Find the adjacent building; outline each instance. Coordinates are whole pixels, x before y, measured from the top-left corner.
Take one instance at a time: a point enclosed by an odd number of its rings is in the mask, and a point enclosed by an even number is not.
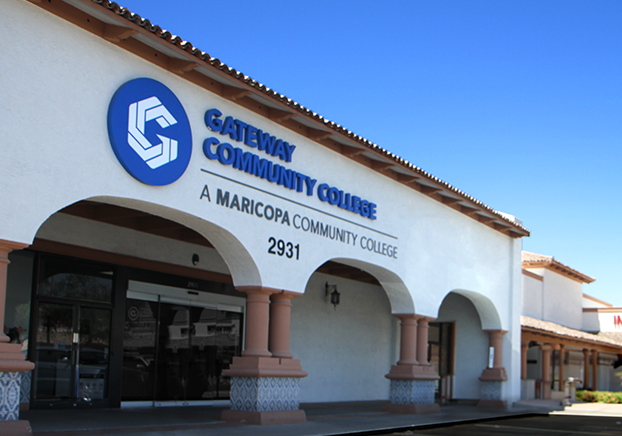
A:
[[[622,312],[621,308],[614,308],[609,304],[583,293],[582,285],[592,283],[594,279],[558,261],[554,257],[522,251],[523,279],[523,307],[521,319],[522,331],[522,372],[523,398],[562,398],[568,395],[567,386],[569,378],[576,388],[611,391],[622,391],[622,326],[617,320]]]

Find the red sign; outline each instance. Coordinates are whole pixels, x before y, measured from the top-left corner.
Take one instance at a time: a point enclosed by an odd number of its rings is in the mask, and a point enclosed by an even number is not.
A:
[[[617,328],[622,328],[622,316],[620,315],[614,315],[614,327]]]

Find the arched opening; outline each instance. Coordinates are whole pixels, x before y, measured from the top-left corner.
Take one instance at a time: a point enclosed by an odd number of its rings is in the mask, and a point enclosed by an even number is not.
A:
[[[438,396],[454,400],[479,400],[481,387],[480,377],[483,369],[489,366],[489,351],[490,337],[486,330],[500,330],[501,326],[499,317],[493,303],[487,298],[473,291],[455,290],[446,295],[439,309],[438,316],[434,323],[431,323],[430,358],[431,363],[436,366],[441,377],[437,390]]]
[[[412,308],[411,295],[399,295],[396,290],[392,296],[381,283],[391,277],[395,285],[392,290],[398,289],[397,279],[390,273],[378,267],[351,260],[335,259],[322,264],[309,278],[303,295],[293,301],[291,323],[291,351],[296,358],[300,359],[308,376],[300,381],[300,402],[310,402],[380,400],[388,400],[390,383],[384,376],[395,362],[399,353],[399,321],[391,313],[405,305],[407,300]],[[331,304],[330,293],[335,290],[340,294],[339,305]],[[407,292],[402,283],[403,292]]]
[[[221,373],[241,351],[245,295],[235,290],[234,284],[258,280],[258,271],[251,257],[231,234],[208,222],[169,209],[131,200],[107,198],[77,202],[51,215],[40,227],[30,248],[10,253],[7,283],[7,329],[16,331],[24,353],[36,364],[32,379],[32,390],[22,395],[22,402],[28,402],[34,408],[97,407],[117,407],[128,402],[148,404],[210,402],[229,399],[229,379]]]

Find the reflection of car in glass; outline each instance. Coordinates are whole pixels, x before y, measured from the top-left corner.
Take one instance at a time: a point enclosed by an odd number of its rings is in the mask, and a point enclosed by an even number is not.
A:
[[[152,390],[152,383],[153,359],[149,360],[140,355],[132,355],[126,352],[123,359],[123,368],[124,398],[129,400],[136,399],[142,399],[150,395]]]
[[[38,399],[66,399],[70,397],[71,389],[72,368],[71,347],[62,348],[39,346],[37,352],[37,359],[36,370],[37,374],[36,389]],[[87,401],[104,398],[106,377],[108,365],[108,355],[107,351],[85,348],[80,351],[79,365],[76,372],[78,378],[77,399]]]
[[[79,358],[80,364],[78,370],[78,390],[77,397],[82,400],[89,401],[95,399],[101,399],[105,398],[105,386],[108,363],[108,354],[107,350],[102,350],[90,348],[82,348],[79,353]]]
[[[55,399],[68,398],[70,390],[71,372],[71,348],[58,348],[51,346],[39,346],[37,352],[37,360],[35,369],[37,373],[37,379],[36,390],[38,399]]]

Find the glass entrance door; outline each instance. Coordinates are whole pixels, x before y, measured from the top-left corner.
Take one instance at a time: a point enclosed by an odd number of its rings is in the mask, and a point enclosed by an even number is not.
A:
[[[228,368],[234,356],[239,355],[241,350],[241,331],[242,313],[161,301],[150,301],[128,298],[126,302],[126,315],[124,333],[123,381],[122,394],[123,401],[180,402],[222,399],[229,399],[230,379],[222,374],[222,370]]]
[[[71,259],[42,256],[39,279],[36,291],[37,296],[35,314],[34,345],[30,351],[34,352],[35,368],[33,375],[33,391],[32,404],[35,408],[93,406],[108,406],[108,381],[109,375],[112,308],[113,272],[110,267]]]
[[[35,387],[34,400],[42,406],[75,406],[102,403],[107,397],[107,383],[109,368],[110,330],[111,310],[84,306],[77,303],[69,304],[50,302],[40,302],[36,335],[36,351],[34,381]]]

